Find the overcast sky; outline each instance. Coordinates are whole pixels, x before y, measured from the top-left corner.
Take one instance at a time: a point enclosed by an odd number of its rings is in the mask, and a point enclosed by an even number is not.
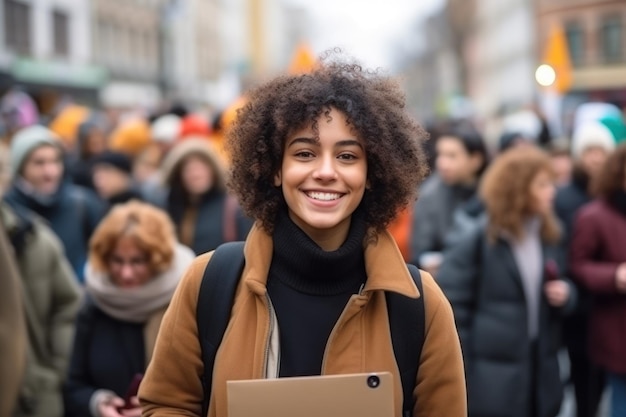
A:
[[[415,32],[415,27],[420,18],[428,14],[442,6],[443,0],[283,0],[289,3],[304,7],[311,14],[312,34],[311,45],[315,52],[319,53],[336,46],[340,47],[369,67],[380,67],[391,69],[393,64],[393,52],[389,49],[402,42],[407,42],[408,35]]]

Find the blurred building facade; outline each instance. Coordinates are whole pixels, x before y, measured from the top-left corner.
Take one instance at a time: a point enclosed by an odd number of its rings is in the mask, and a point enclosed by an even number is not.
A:
[[[150,109],[165,101],[182,101],[192,105],[207,104],[221,108],[236,98],[249,83],[285,69],[307,21],[304,11],[287,5],[281,0],[0,0],[0,95],[18,82],[41,103],[48,93],[51,104],[66,93],[85,104],[121,108],[141,107]]]
[[[414,113],[423,121],[429,121],[448,112],[448,105],[450,98],[462,91],[460,67],[462,63],[461,56],[457,54],[455,50],[452,29],[446,10],[442,9],[429,17],[419,25],[419,29],[424,39],[422,46],[417,52],[418,58],[406,61],[404,70],[405,76],[404,88],[407,93],[408,104]]]
[[[98,92],[106,80],[106,70],[92,61],[92,53],[91,0],[0,0],[0,20],[2,24],[0,32],[0,93],[10,86],[16,84],[35,97],[41,107],[46,110],[53,105],[60,95],[69,94],[83,101],[93,103],[97,102]]]
[[[557,125],[566,126],[571,114],[579,103],[592,100],[610,102],[626,109],[626,0],[447,0],[442,8],[420,24],[414,32],[416,37],[425,39],[425,46],[403,62],[402,69],[407,81],[406,88],[409,102],[420,118],[447,117],[473,113],[486,130],[487,138],[493,140],[498,134],[498,125],[502,116],[526,108],[543,108],[546,102],[546,93],[535,80],[535,71],[544,60],[552,29],[558,24],[565,31],[565,54],[569,54],[572,65],[570,85],[562,93],[562,101],[554,107],[556,116],[562,119]],[[458,96],[467,98],[471,104],[460,111],[454,100]],[[569,133],[558,129],[557,134]]]
[[[160,35],[161,12],[164,4],[161,0],[93,0],[92,6],[91,25],[93,36],[93,61],[108,70],[108,80],[100,91],[100,99],[103,106],[124,108],[142,105],[151,105],[160,100],[161,96],[158,86],[160,71]]]
[[[534,16],[532,0],[481,0],[476,2],[474,21],[463,53],[467,70],[467,95],[475,105],[477,113],[490,116],[502,111],[502,109],[520,107],[533,102],[537,90],[534,75],[536,64],[536,42]]]
[[[564,112],[570,112],[580,103],[586,101],[604,101],[616,104],[622,108],[626,108],[626,1],[622,0],[535,0],[539,45],[544,46],[554,26],[560,26],[565,34],[571,66],[571,86],[565,97]]]
[[[206,101],[208,84],[214,82],[220,77],[220,70],[223,66],[221,42],[222,31],[220,29],[221,8],[219,0],[199,0],[171,1],[164,3],[162,17],[162,46],[163,58],[161,62],[162,68],[162,89],[166,97],[171,100],[183,101],[194,104]]]

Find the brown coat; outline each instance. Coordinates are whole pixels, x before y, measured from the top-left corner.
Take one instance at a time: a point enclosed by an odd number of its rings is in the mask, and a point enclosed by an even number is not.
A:
[[[22,381],[25,364],[25,355],[27,344],[26,327],[22,304],[22,292],[18,270],[14,259],[15,255],[5,230],[4,224],[0,220],[0,269],[2,273],[0,280],[0,340],[0,394],[0,417],[10,416],[15,406]]]
[[[322,374],[338,374],[381,371],[389,371],[394,375],[396,415],[400,414],[403,399],[400,378],[392,347],[384,291],[393,291],[412,297],[420,296],[397,247],[388,232],[379,235],[377,243],[368,245],[364,252],[368,279],[362,294],[352,296],[329,339],[322,369]],[[200,415],[203,393],[200,378],[203,368],[196,324],[196,308],[199,289],[205,267],[210,257],[210,253],[198,257],[183,279],[163,320],[153,358],[139,393],[145,416]],[[231,321],[217,354],[213,377],[213,386],[208,417],[227,417],[226,380],[263,379],[267,366],[266,348],[269,344],[270,311],[266,294],[266,282],[272,255],[272,238],[255,225],[248,238],[245,248],[246,263],[235,299]],[[425,339],[415,391],[418,399],[414,413],[415,417],[462,417],[467,415],[464,372],[459,341],[450,305],[430,275],[422,273],[425,296]]]

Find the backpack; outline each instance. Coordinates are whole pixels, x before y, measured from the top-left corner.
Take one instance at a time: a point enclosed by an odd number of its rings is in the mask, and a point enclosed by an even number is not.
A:
[[[244,266],[244,242],[229,242],[218,247],[206,267],[199,290],[196,317],[204,369],[201,379],[204,393],[202,408],[202,417],[207,415],[210,398],[215,357],[229,322],[235,294]],[[413,391],[419,368],[420,358],[424,340],[425,324],[424,295],[420,273],[414,265],[406,264],[421,295],[417,300],[394,293],[386,292],[386,298],[394,353],[400,372],[403,390],[403,416],[408,417],[412,415],[415,402]]]

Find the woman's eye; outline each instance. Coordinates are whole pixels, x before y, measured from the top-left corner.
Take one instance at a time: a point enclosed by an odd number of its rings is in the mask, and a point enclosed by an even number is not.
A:
[[[303,158],[309,158],[314,156],[311,152],[305,151],[300,151],[295,154],[295,156]]]
[[[352,154],[341,154],[337,157],[340,159],[347,160],[352,160],[356,159],[356,156]]]

